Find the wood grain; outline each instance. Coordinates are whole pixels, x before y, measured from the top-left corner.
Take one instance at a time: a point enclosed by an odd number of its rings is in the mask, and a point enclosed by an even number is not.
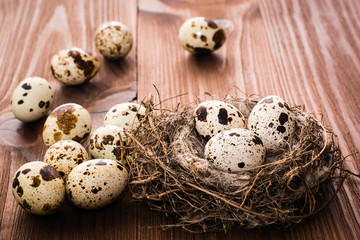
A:
[[[25,213],[13,198],[10,187],[13,175],[19,166],[29,161],[41,160],[46,150],[42,142],[41,133],[44,119],[26,125],[14,118],[9,105],[12,91],[21,80],[28,76],[41,76],[50,81],[56,92],[54,107],[67,102],[79,103],[88,109],[93,119],[93,130],[101,125],[106,111],[116,103],[135,100],[140,101],[150,93],[161,100],[188,93],[163,103],[167,108],[194,101],[206,91],[222,98],[227,93],[238,96],[257,94],[263,96],[275,93],[293,103],[304,105],[307,111],[316,114],[337,134],[344,156],[360,151],[359,105],[360,97],[360,3],[356,0],[196,0],[140,0],[136,1],[96,0],[61,1],[51,0],[0,0],[0,113],[0,239],[208,239],[360,239],[360,181],[353,177],[349,178],[335,199],[324,210],[298,224],[292,224],[286,228],[276,226],[250,230],[234,230],[227,234],[219,233],[193,234],[177,229],[162,230],[161,225],[174,223],[175,219],[150,210],[145,204],[131,201],[128,192],[124,193],[119,201],[103,209],[95,211],[78,210],[67,201],[59,212],[53,216],[38,217]],[[100,73],[88,83],[77,87],[64,87],[52,77],[49,69],[51,56],[58,50],[74,46],[81,47],[97,55],[101,61]],[[215,19],[224,27],[227,37],[225,45],[212,55],[199,57],[191,55],[182,48],[178,40],[178,30],[183,21],[193,16],[204,16]],[[120,61],[106,61],[96,50],[93,37],[97,26],[108,20],[118,20],[129,26],[134,37],[134,44],[130,55]],[[359,174],[359,155],[346,158],[345,165],[350,170]],[[160,91],[159,97],[153,85]],[[329,186],[329,192],[333,191],[333,187]]]

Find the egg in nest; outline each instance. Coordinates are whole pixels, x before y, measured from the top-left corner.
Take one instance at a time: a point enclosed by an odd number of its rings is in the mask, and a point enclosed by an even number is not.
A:
[[[205,157],[210,163],[214,167],[221,170],[231,172],[236,172],[261,165],[265,161],[266,153],[262,140],[254,133],[246,129],[231,129],[220,132],[209,140],[205,147]]]
[[[245,118],[239,110],[234,106],[228,103],[222,101],[214,100],[203,102],[196,107],[193,114],[195,121],[195,128],[199,134],[207,140],[208,140],[215,135],[221,131],[233,128],[246,128]]]
[[[264,145],[267,150],[268,154],[275,154],[280,152],[287,147],[287,143],[294,134],[295,130],[295,115],[291,110],[288,105],[284,100],[277,96],[272,95],[266,97],[262,99],[255,105],[250,114],[248,120],[248,129],[256,133],[263,141]]]

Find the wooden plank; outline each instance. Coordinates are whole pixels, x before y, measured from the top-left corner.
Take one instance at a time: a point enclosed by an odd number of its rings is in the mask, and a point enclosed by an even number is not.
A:
[[[14,118],[9,105],[12,91],[21,80],[28,76],[40,76],[50,81],[55,90],[55,98],[54,107],[67,102],[76,102],[88,109],[91,114],[94,129],[102,125],[104,115],[111,106],[117,103],[133,100],[136,96],[136,49],[134,48],[126,59],[119,61],[105,61],[95,48],[94,39],[95,28],[106,20],[118,20],[128,25],[136,43],[137,11],[137,1],[73,1],[39,0],[35,1],[17,0],[0,1],[0,42],[1,46],[0,55],[0,116],[0,168],[0,191],[0,239],[83,239],[111,237],[129,239],[136,239],[136,205],[130,204],[127,193],[114,204],[98,211],[83,211],[74,207],[67,201],[59,212],[53,216],[45,217],[38,217],[25,213],[16,202],[11,193],[11,180],[18,167],[29,161],[41,160],[46,150],[42,142],[41,134],[44,118],[34,123],[24,124]],[[88,83],[77,87],[66,87],[57,82],[51,75],[50,66],[50,60],[53,54],[61,49],[75,46],[80,47],[97,55],[101,61],[101,69],[95,78]]]
[[[358,93],[360,89],[360,71],[357,67],[360,63],[360,43],[359,32],[360,28],[359,19],[360,5],[358,1],[348,0],[326,1],[313,1],[307,0],[303,1],[287,0],[275,1],[261,0],[260,6],[266,28],[269,41],[276,66],[276,70],[279,74],[279,79],[283,84],[290,99],[299,104],[305,104],[307,111],[323,115],[324,121],[338,136],[341,150],[345,156],[360,151],[359,139],[360,133],[358,122],[360,115],[360,109],[358,104],[360,97]],[[359,179],[349,178],[337,198],[338,204],[333,204],[328,210],[331,214],[326,214],[328,217],[327,221],[319,221],[319,229],[328,224],[335,225],[329,231],[339,239],[360,239],[359,225],[360,213]],[[359,155],[345,159],[345,167],[358,174],[360,168]]]

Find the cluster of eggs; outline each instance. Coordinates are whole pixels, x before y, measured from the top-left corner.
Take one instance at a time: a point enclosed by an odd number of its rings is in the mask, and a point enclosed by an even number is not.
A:
[[[83,209],[95,209],[103,207],[111,203],[117,199],[127,184],[128,178],[128,172],[121,162],[120,156],[126,145],[126,129],[130,131],[137,127],[145,113],[144,107],[134,103],[123,103],[113,106],[106,114],[103,126],[94,131],[90,137],[89,152],[93,159],[89,160],[90,156],[82,144],[88,139],[92,128],[92,122],[89,112],[79,104],[69,103],[58,107],[49,114],[44,124],[43,131],[43,141],[48,148],[42,161],[35,161],[26,163],[17,170],[13,179],[12,191],[15,198],[22,207],[33,214],[46,215],[56,212],[60,207],[66,195],[73,204]]]
[[[90,134],[92,130],[92,121],[89,112],[79,104],[73,103],[68,103],[57,107],[49,114],[44,124],[42,135],[45,146],[48,148],[42,160],[26,163],[17,170],[13,178],[12,189],[13,194],[18,203],[28,212],[39,215],[47,215],[56,212],[60,207],[66,196],[78,207],[86,209],[100,208],[114,202],[120,195],[128,182],[128,171],[119,160],[124,157],[127,138],[125,129],[129,131],[135,128],[146,111],[142,106],[132,103],[123,103],[113,106],[105,116],[104,125]],[[39,77],[30,77],[25,79],[14,89],[11,101],[12,110],[16,118],[24,122],[33,122],[45,116],[53,106],[54,98],[54,90],[48,81]],[[72,86],[80,85],[93,78],[99,70],[100,64],[98,58],[80,48],[75,47],[58,51],[51,59],[51,71],[54,78],[65,85]],[[99,52],[107,59],[119,59],[125,57],[132,48],[132,36],[127,27],[122,22],[105,22],[95,31],[95,43]],[[88,152],[83,145],[90,136],[90,142]]]
[[[242,113],[234,106],[228,103],[213,100],[201,103],[195,109],[193,113],[195,121],[195,128],[199,135],[208,141],[205,146],[205,157],[213,167],[224,171],[235,172],[256,167],[264,163],[267,154],[275,154],[286,148],[288,140],[293,136],[295,129],[295,117],[288,105],[284,100],[277,96],[268,96],[259,101],[252,110],[246,122]]]

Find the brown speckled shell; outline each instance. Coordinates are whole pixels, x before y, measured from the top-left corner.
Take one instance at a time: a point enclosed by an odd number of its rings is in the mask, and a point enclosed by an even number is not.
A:
[[[51,71],[54,77],[59,81],[66,85],[73,86],[81,84],[93,78],[98,71],[100,67],[100,63],[98,59],[90,53],[82,49],[73,47],[75,48],[65,49],[60,51],[55,54],[51,60]]]
[[[125,133],[123,128],[113,125],[106,125],[99,128],[94,131],[90,138],[89,151],[93,158],[102,158],[116,160],[121,160],[121,154],[124,149],[121,145],[121,141],[124,147],[126,145],[126,141],[129,139]]]
[[[224,171],[232,172],[236,172],[242,170],[247,169],[261,165],[265,161],[266,151],[262,141],[256,134],[246,129],[231,129],[223,131],[211,138],[205,147],[205,157],[214,167]]]
[[[35,161],[33,162],[29,162],[20,167],[15,173],[12,184],[12,192],[15,198],[22,208],[33,214],[40,215],[47,215],[55,213],[61,207],[65,194],[65,188],[63,180],[60,174],[52,166],[40,161]]]
[[[119,22],[114,21],[110,22],[106,22],[99,26],[96,32],[95,37],[95,43],[97,48],[101,54],[105,57],[109,59],[119,59],[125,57],[130,51],[132,47],[133,39],[132,35],[127,26]]]
[[[45,122],[43,129],[43,138],[44,144],[48,147],[57,142],[63,140],[72,140],[81,143],[81,144],[85,142],[91,132],[92,124],[91,118],[89,113],[86,109],[79,105],[74,103],[67,103],[69,104],[64,104],[58,107],[51,112]]]
[[[83,162],[87,161],[89,158],[88,154],[86,150],[80,143],[70,140],[65,140],[54,143],[47,151],[44,156],[43,161],[49,164],[55,168],[66,181],[67,176],[71,171],[75,167]]]
[[[266,147],[268,154],[272,154],[276,153],[280,151],[287,146],[286,141],[294,134],[295,130],[295,115],[290,109],[288,105],[284,100],[277,96],[267,96],[258,102],[252,110],[249,116],[248,121],[248,129],[255,132],[263,141],[265,147]]]
[[[197,17],[186,20],[180,28],[179,33],[179,38],[180,42],[185,49],[194,54],[205,54],[210,53],[220,48],[224,44],[226,37],[224,30],[216,23],[212,20],[202,17]]]
[[[78,207],[86,209],[97,209],[105,206],[116,200],[124,189],[128,181],[128,172],[119,161],[104,159],[94,159],[83,163],[74,168],[72,172],[69,175],[66,182],[66,192],[69,199]]]
[[[195,127],[198,133],[207,140],[208,140],[215,135],[221,131],[233,128],[246,128],[245,119],[241,112],[234,106],[228,103],[216,100],[212,100],[200,103],[194,110],[193,114],[195,121]]]
[[[127,130],[132,130],[136,128],[140,122],[140,121],[145,115],[145,113],[146,109],[142,106],[140,104],[132,103],[122,103],[114,106],[110,108],[108,112],[106,114],[104,120],[104,125],[113,125],[121,127]]]
[[[36,77],[29,77],[20,82],[18,86],[14,90],[12,97],[11,104],[12,110],[16,118],[24,122],[30,122],[35,121],[46,115],[47,112],[49,111],[53,104],[54,96],[54,92],[49,82],[42,78]]]

